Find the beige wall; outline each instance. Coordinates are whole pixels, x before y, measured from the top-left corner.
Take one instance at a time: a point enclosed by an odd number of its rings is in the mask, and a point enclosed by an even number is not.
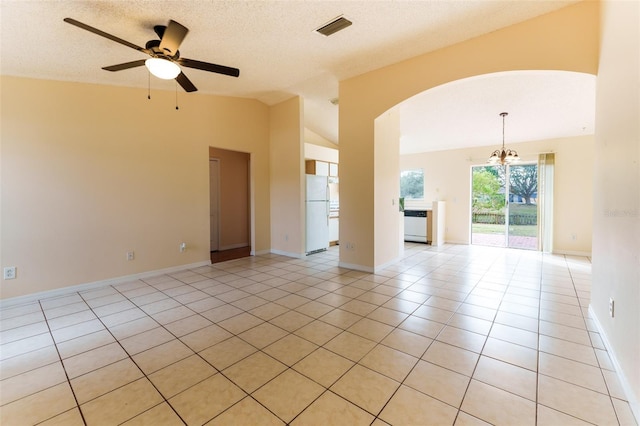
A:
[[[522,159],[522,163],[537,162],[537,154],[543,152],[554,152],[556,157],[554,176],[554,252],[587,255],[591,254],[593,187],[593,160],[594,140],[593,136],[578,137],[546,140],[515,144],[507,144],[508,148],[516,149]],[[470,244],[470,218],[471,166],[486,165],[487,158],[495,147],[480,147],[418,154],[404,155],[400,157],[400,170],[420,168],[424,169],[425,185],[425,202],[429,207],[432,201],[446,201],[446,226],[445,241],[453,243]],[[575,233],[576,239],[571,238]]]
[[[1,78],[1,149],[2,184],[1,225],[2,266],[17,266],[17,279],[1,282],[1,298],[7,298],[177,266],[205,262],[209,257],[209,209],[208,156],[209,145],[251,153],[254,245],[257,250],[268,250],[270,246],[269,223],[269,190],[269,110],[263,103],[252,100],[183,93],[179,95],[180,111],[175,110],[175,92],[154,91],[148,101],[146,90],[6,77]],[[135,251],[135,261],[126,261],[127,250]],[[187,252],[179,253],[180,242],[187,242]]]
[[[271,250],[276,253],[298,257],[304,255],[305,234],[304,229],[304,193],[305,189],[304,180],[303,103],[301,97],[294,97],[270,108],[270,120],[271,202]]]
[[[249,218],[250,214],[249,181],[250,177],[249,170],[249,153],[221,149],[210,147],[209,152],[210,158],[219,160],[219,249],[222,250],[250,246],[250,225]]]
[[[400,166],[398,145],[400,137],[400,117],[398,109],[393,109],[379,116],[375,121],[375,141],[374,162],[376,171],[374,181],[376,195],[374,205],[374,230],[375,264],[378,269],[397,259],[400,254],[398,237],[401,235],[400,228],[403,224],[403,217],[400,213],[398,203],[400,194],[399,183]]]
[[[598,2],[581,2],[576,5],[427,54],[340,82],[339,134],[341,169],[341,240],[356,243],[356,251],[341,250],[340,263],[367,269],[375,268],[374,234],[378,239],[380,232],[395,233],[395,227],[379,230],[374,224],[375,197],[389,197],[374,192],[376,169],[375,163],[374,120],[384,112],[409,97],[441,84],[463,78],[495,72],[514,70],[566,70],[596,74],[598,58]]]
[[[602,5],[601,32],[601,57],[597,81],[595,146],[593,264],[591,308],[595,314],[624,377],[624,382],[636,419],[640,419],[640,119],[640,2],[604,1]],[[615,316],[610,318],[608,306],[610,297],[615,299]]]

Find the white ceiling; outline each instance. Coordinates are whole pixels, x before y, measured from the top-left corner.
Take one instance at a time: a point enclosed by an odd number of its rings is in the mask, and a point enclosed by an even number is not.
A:
[[[504,137],[507,148],[510,143],[594,134],[595,116],[595,75],[560,71],[515,71],[484,75],[456,81],[428,90],[407,100],[400,105],[401,133],[401,153],[405,154],[453,149],[475,146],[501,145],[503,136],[502,119],[499,113],[506,112]]]
[[[296,1],[255,0],[251,1],[153,0],[102,1],[0,0],[0,72],[5,75],[147,88],[147,70],[143,67],[113,73],[101,70],[103,66],[144,59],[144,54],[63,22],[64,17],[73,18],[140,46],[157,37],[151,27],[173,19],[191,29],[180,48],[180,56],[240,68],[240,77],[236,78],[190,69],[184,71],[201,93],[254,98],[271,105],[298,94],[305,99],[305,126],[337,144],[338,107],[328,101],[337,97],[339,81],[504,27],[572,4],[578,0],[512,0],[334,1],[318,0]],[[508,141],[574,134],[576,126],[593,131],[593,108],[582,97],[585,83],[594,92],[594,81],[575,74],[557,78],[543,73],[484,77],[436,88],[416,97],[402,107],[403,151],[412,152],[456,147],[462,144],[496,144],[496,128],[501,138],[500,111],[507,110]],[[341,15],[353,21],[353,25],[329,37],[315,33],[314,29]],[[152,89],[174,90],[175,83],[152,79]]]

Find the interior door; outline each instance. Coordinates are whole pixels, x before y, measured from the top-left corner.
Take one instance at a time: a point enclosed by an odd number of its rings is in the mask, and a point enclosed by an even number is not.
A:
[[[210,248],[211,252],[219,250],[219,227],[220,195],[219,197],[220,187],[219,183],[220,179],[219,164],[219,159],[210,159],[209,166],[210,164]]]

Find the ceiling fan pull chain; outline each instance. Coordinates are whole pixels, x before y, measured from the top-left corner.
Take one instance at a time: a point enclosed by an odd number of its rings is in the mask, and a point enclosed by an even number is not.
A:
[[[148,100],[152,99],[151,98],[150,93],[150,78],[151,74],[152,73],[148,72]]]
[[[175,109],[178,110],[179,110],[178,103],[178,83],[176,79],[175,89],[176,105]]]

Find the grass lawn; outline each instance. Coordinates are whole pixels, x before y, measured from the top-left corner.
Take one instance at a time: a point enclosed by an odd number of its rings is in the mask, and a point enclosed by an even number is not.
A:
[[[533,215],[537,215],[537,205],[533,204],[530,205],[514,203],[509,203],[510,214]]]
[[[505,230],[505,225],[485,224],[472,224],[472,233],[489,234],[504,234]],[[516,236],[520,236],[537,237],[537,226],[533,225],[513,225],[509,227],[510,229],[510,235]]]
[[[472,226],[472,233],[489,234],[504,234],[505,230],[505,226],[500,224],[488,224],[474,223]],[[509,206],[510,215],[526,215],[537,216],[537,205],[533,204],[531,205],[512,203]],[[510,225],[510,234],[514,236],[518,236],[537,237],[537,225]]]

